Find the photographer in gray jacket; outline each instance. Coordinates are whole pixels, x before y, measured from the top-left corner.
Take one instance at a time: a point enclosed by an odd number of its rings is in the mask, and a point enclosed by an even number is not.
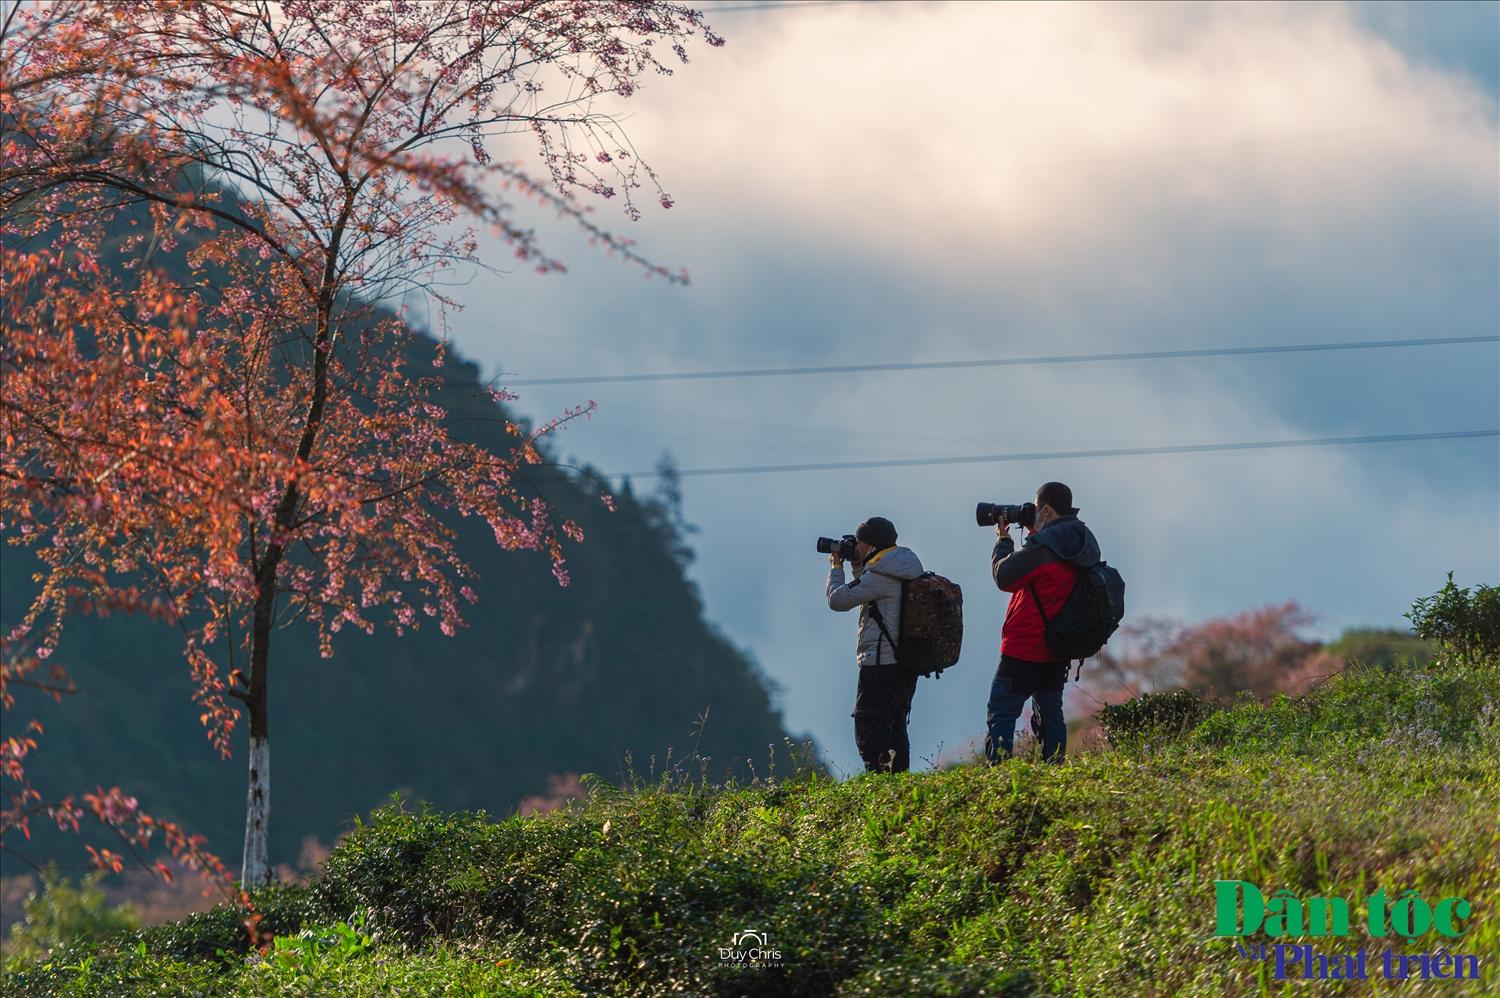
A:
[[[859,673],[854,711],[856,745],[868,772],[901,772],[909,769],[908,719],[917,679],[916,674],[904,675],[896,667],[896,649],[891,642],[900,640],[902,583],[923,575],[920,561],[912,550],[896,545],[897,531],[888,518],[871,517],[856,528],[852,565],[854,578],[846,584],[843,563],[849,551],[831,550],[826,595],[829,607],[837,612],[860,608],[856,657]]]

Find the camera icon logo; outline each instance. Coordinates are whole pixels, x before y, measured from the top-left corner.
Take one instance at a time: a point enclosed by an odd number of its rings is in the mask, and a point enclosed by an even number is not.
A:
[[[745,929],[735,934],[732,939],[733,946],[747,948],[753,947],[764,948],[767,944],[767,934],[761,931],[753,929]]]

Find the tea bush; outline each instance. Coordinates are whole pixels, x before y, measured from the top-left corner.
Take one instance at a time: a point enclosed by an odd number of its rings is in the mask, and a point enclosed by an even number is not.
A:
[[[1107,705],[1098,712],[1097,717],[1110,745],[1119,748],[1141,745],[1151,739],[1174,739],[1189,732],[1214,709],[1214,705],[1189,690],[1180,689],[1166,692],[1148,693],[1116,705]]]

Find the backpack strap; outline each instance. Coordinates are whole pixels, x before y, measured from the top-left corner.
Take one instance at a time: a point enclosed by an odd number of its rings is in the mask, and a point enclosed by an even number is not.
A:
[[[1044,625],[1044,629],[1050,624],[1050,620],[1044,609],[1034,582],[1027,585],[1028,591],[1032,598]]]
[[[876,623],[885,640],[892,645],[893,653],[899,656],[899,646],[889,633],[884,622],[883,617],[878,608],[878,601],[872,601],[869,605],[869,613]],[[876,660],[876,666],[880,667],[879,659],[880,645],[877,639]],[[902,590],[904,598],[905,585],[904,581]]]
[[[1032,598],[1044,625],[1044,629],[1051,623],[1045,611],[1034,583],[1028,584],[1028,590]],[[1077,683],[1081,674],[1081,669],[1084,659],[1079,658],[1076,663],[1074,682]]]

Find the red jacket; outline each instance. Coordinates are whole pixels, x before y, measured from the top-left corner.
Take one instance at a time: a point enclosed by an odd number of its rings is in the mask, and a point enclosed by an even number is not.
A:
[[[1099,544],[1085,525],[1074,516],[1062,516],[1028,538],[1024,547],[1017,552],[1010,537],[1004,537],[996,544],[992,556],[992,574],[998,587],[1011,595],[1001,632],[1001,654],[1030,662],[1053,662],[1059,660],[1046,643],[1044,622],[1030,590],[1034,587],[1048,618],[1055,616],[1069,597],[1082,568],[1096,564],[1100,558]]]

